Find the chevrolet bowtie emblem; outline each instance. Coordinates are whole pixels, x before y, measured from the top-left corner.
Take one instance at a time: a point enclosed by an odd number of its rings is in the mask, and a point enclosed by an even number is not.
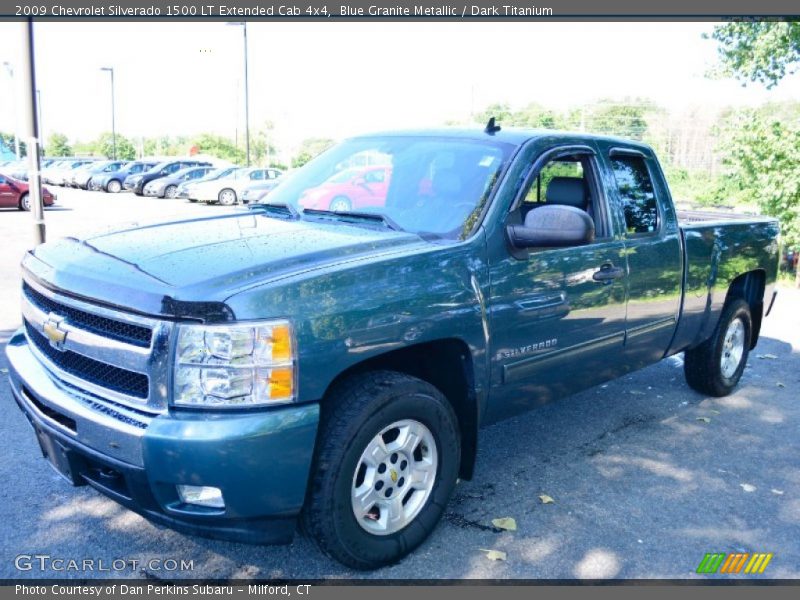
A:
[[[61,350],[65,341],[68,333],[61,328],[64,318],[53,313],[50,313],[43,324],[43,332],[49,340],[51,345],[55,348]]]

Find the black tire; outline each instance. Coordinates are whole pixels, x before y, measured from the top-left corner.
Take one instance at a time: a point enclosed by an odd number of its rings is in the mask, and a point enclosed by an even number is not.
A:
[[[457,419],[449,402],[435,387],[417,378],[391,371],[376,371],[352,377],[336,385],[325,401],[308,493],[301,521],[302,526],[324,553],[352,568],[364,570],[391,564],[401,559],[422,543],[433,530],[441,517],[456,483],[461,455]],[[351,493],[364,450],[382,430],[398,421],[409,419],[422,423],[433,436],[437,461],[434,482],[419,511],[398,531],[384,535],[369,532],[359,523],[351,505]]]
[[[189,198],[188,201],[191,203],[196,203],[199,201],[196,199]]]
[[[347,212],[352,209],[352,202],[348,197],[344,196],[337,196],[331,200],[329,206],[329,210]]]
[[[122,189],[122,185],[120,181],[116,179],[112,179],[107,183],[105,187],[105,191],[109,193],[119,193]]]
[[[234,189],[228,188],[224,188],[219,192],[218,197],[218,201],[221,205],[226,206],[232,206],[238,203],[238,198],[236,193]]]
[[[700,345],[684,353],[684,372],[688,385],[700,393],[712,396],[721,397],[730,394],[738,383],[746,365],[750,349],[752,332],[752,319],[748,303],[742,299],[734,299],[728,301],[724,307],[718,323],[711,337]],[[726,335],[732,323],[739,319],[744,327],[742,353],[735,370],[726,374],[723,367],[723,358],[730,354],[730,348],[726,348]]]
[[[177,190],[177,186],[175,185],[170,185],[165,188],[163,197],[169,199],[174,199],[176,196]]]
[[[18,206],[19,210],[24,211],[30,211],[31,207],[30,208],[29,193],[25,193],[20,196]]]

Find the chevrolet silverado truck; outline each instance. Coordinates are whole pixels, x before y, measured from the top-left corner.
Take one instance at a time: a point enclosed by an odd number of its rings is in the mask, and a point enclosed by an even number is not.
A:
[[[480,427],[684,352],[687,384],[704,395],[722,396],[736,387],[772,302],[778,264],[778,224],[774,219],[716,213],[677,213],[657,158],[647,145],[620,139],[547,131],[503,130],[491,121],[485,130],[430,130],[370,135],[341,142],[289,176],[261,204],[216,215],[49,242],[26,254],[22,264],[22,327],[7,344],[12,394],[32,425],[45,459],[73,485],[87,484],[151,520],[184,532],[252,543],[287,543],[299,525],[325,553],[352,567],[366,569],[395,562],[423,542],[437,524],[459,479],[472,477]],[[354,210],[303,208],[299,199],[344,172],[365,165],[383,165],[393,173],[380,202]]]

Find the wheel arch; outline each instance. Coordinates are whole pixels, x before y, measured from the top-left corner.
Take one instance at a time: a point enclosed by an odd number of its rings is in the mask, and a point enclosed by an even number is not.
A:
[[[333,387],[344,379],[375,370],[391,370],[411,375],[429,383],[438,389],[450,403],[457,417],[461,438],[461,460],[459,476],[464,479],[471,479],[476,460],[479,420],[479,404],[476,391],[473,358],[468,346],[463,340],[456,338],[446,338],[417,344],[371,357],[348,368],[333,379],[323,395],[322,408],[323,413],[329,405],[325,400]]]
[[[752,333],[750,343],[751,350],[756,346],[760,333],[764,310],[764,297],[766,285],[766,272],[762,269],[756,269],[739,275],[730,282],[726,296],[725,302],[738,298],[745,300],[749,304],[752,321]]]

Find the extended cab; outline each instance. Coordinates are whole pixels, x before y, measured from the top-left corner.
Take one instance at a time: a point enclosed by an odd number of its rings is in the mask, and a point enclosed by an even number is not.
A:
[[[647,145],[618,139],[542,131],[502,131],[491,123],[485,131],[447,130],[373,135],[344,141],[301,168],[252,209],[43,244],[23,258],[23,328],[7,343],[11,386],[50,463],[74,485],[88,484],[148,518],[186,532],[257,543],[290,541],[299,518],[324,552],[355,568],[370,568],[398,560],[424,540],[439,520],[458,479],[471,477],[481,426],[684,352],[688,384],[705,395],[725,395],[736,386],[772,301],[778,263],[778,222],[768,218],[676,212],[658,160]],[[301,207],[300,199],[338,175],[366,164],[392,170],[381,200],[340,212]]]

